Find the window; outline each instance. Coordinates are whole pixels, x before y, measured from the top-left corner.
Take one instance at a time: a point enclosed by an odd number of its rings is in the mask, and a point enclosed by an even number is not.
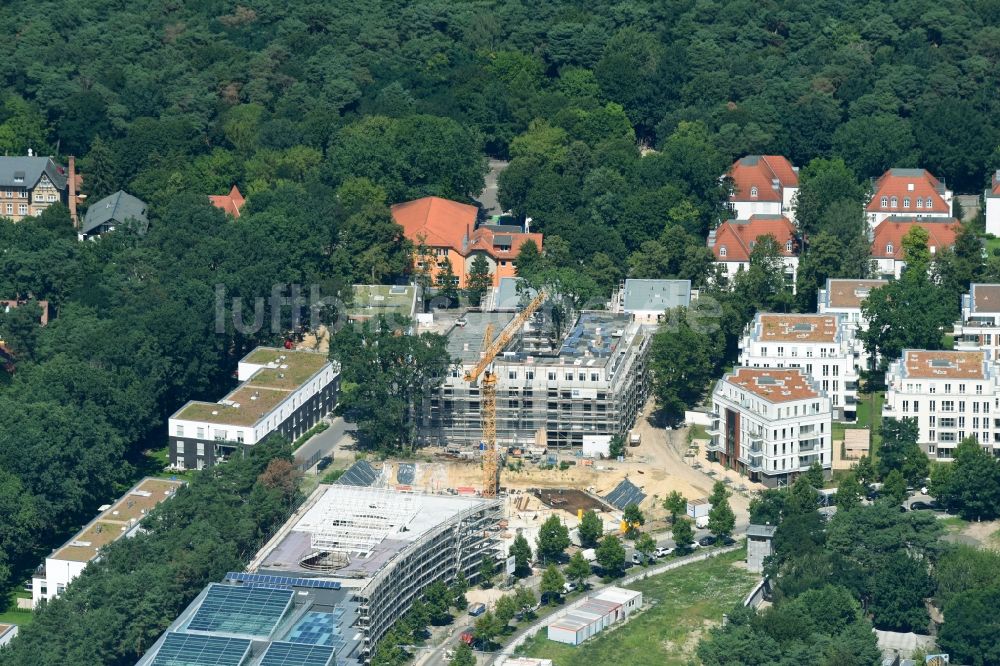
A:
[[[197,455],[199,456],[203,456],[204,454],[204,443],[198,441],[197,446]]]
[[[893,245],[890,243],[891,244],[887,244],[885,249],[886,255],[892,255],[894,251]]]
[[[28,210],[28,206],[25,204],[19,204],[18,209],[18,214],[21,215],[27,215]]]
[[[898,199],[896,196],[892,196],[890,202],[890,208],[894,208],[898,207]]]
[[[904,197],[903,202],[903,208],[910,208],[911,202],[910,198],[908,197]]]
[[[179,455],[183,455],[184,453],[184,448],[185,444],[184,441],[177,440],[176,445],[176,454]]]
[[[758,195],[758,189],[756,186],[752,186],[750,190],[750,196],[756,198]]]
[[[786,252],[791,253],[793,248],[793,241],[790,239],[786,241],[786,245],[785,246]]]
[[[720,249],[720,257],[724,258],[727,257],[727,248],[723,245]]]
[[[9,215],[13,215],[14,211],[14,208],[13,204],[9,203],[7,204],[6,205],[6,214]]]
[[[237,434],[236,439],[238,443],[244,443],[244,435],[243,431],[237,431]]]
[[[15,174],[13,179],[15,183],[23,183],[24,181],[24,177],[23,173],[20,174],[16,173]]]
[[[918,209],[923,207],[923,202],[922,198],[918,197],[916,199],[916,208],[918,208]]]
[[[556,373],[552,371],[551,371],[549,372],[548,373],[548,380],[553,381],[557,380],[556,379]]]
[[[883,196],[880,201],[881,207],[884,208],[888,207],[888,198],[889,197]]]
[[[526,372],[526,379],[529,380],[533,380],[534,378],[534,371],[530,370]]]
[[[927,197],[926,200],[925,207],[929,209],[933,207],[932,201],[931,197]]]
[[[197,430],[197,438],[202,439],[205,437],[205,428],[203,427],[198,427]]]
[[[909,401],[905,399],[902,403],[902,412],[906,414],[909,410]]]
[[[176,428],[176,436],[181,437],[185,436],[184,435],[184,426],[182,425],[177,425]]]

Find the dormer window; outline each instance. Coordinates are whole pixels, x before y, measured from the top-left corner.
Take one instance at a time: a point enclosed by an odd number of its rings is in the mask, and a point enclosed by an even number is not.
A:
[[[786,245],[785,246],[786,252],[791,253],[793,248],[793,241],[790,239],[786,241]]]
[[[884,208],[888,207],[888,203],[889,203],[888,197],[884,196],[882,198],[881,196],[880,204],[882,208]]]
[[[917,209],[923,208],[923,199],[919,197],[917,197],[915,202],[916,206]]]
[[[933,207],[933,205],[931,197],[927,197],[925,207],[929,209]]]
[[[724,245],[720,249],[720,257],[725,258],[727,255],[727,249]]]
[[[893,208],[897,208],[898,206],[898,198],[894,196],[892,196],[890,202],[890,207]]]
[[[894,253],[894,249],[892,244],[887,244],[886,247],[886,254],[890,256]]]
[[[911,201],[909,197],[905,197],[903,200],[903,208],[907,209],[910,208]]]
[[[756,186],[752,186],[750,190],[750,196],[755,199],[758,195],[758,189]]]

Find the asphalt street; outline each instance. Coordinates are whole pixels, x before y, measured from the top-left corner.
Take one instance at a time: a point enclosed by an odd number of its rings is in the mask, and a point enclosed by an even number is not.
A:
[[[313,460],[317,461],[324,456],[331,455],[335,448],[350,438],[350,434],[356,430],[356,424],[344,422],[343,418],[337,417],[330,421],[330,428],[312,437],[294,452],[297,461],[308,461]]]

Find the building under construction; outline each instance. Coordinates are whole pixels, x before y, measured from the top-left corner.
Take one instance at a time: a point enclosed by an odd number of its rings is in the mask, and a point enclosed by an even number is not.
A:
[[[605,443],[616,434],[624,434],[632,427],[647,395],[646,357],[650,333],[629,315],[604,312],[583,312],[563,335],[552,336],[552,311],[534,314],[494,360],[492,371],[496,377],[496,434],[499,447],[581,448],[587,440]],[[512,312],[467,313],[463,326],[455,326],[448,334],[448,348],[455,365],[420,417],[420,437],[425,444],[463,448],[478,448],[483,436],[481,413],[481,386],[465,381],[465,374],[480,361],[487,326],[500,331],[515,317]]]

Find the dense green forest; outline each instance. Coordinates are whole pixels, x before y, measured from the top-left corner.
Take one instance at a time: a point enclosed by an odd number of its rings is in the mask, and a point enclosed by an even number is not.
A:
[[[426,193],[466,200],[482,189],[487,157],[511,159],[500,181],[500,201],[547,235],[537,279],[565,284],[578,303],[605,298],[621,277],[683,277],[705,286],[712,277],[703,235],[723,216],[721,174],[733,159],[745,153],[783,153],[803,168],[802,224],[814,234],[797,299],[785,287],[763,242],[751,269],[728,290],[714,291],[723,336],[690,329],[686,343],[662,339],[660,357],[680,349],[706,377],[732,352],[737,334],[756,309],[806,308],[817,284],[834,272],[861,276],[867,269],[859,224],[866,181],[889,166],[925,166],[958,191],[978,191],[999,163],[1000,1],[710,2],[314,2],[39,1],[14,0],[0,5],[0,154],[76,154],[90,201],[122,188],[150,203],[151,231],[144,237],[120,231],[96,243],[77,243],[65,208],[55,207],[37,220],[0,225],[0,298],[47,299],[56,315],[44,330],[28,325],[25,307],[0,316],[0,331],[18,355],[15,375],[0,375],[0,591],[18,583],[46,552],[150,465],[141,452],[162,444],[164,419],[188,398],[216,399],[230,384],[235,361],[256,344],[277,341],[272,333],[215,332],[215,285],[225,285],[228,297],[266,297],[274,284],[317,284],[329,295],[352,283],[407,279],[409,251],[387,206]],[[948,283],[913,282],[897,287],[908,297],[947,304],[971,277],[993,274],[965,248],[945,263]],[[207,204],[206,195],[223,193],[236,183],[249,198],[238,224]],[[698,398],[698,388],[661,386],[663,403],[677,406]],[[925,334],[914,321],[906,334],[871,340],[872,347],[889,349]],[[935,322],[951,315],[936,307]]]

